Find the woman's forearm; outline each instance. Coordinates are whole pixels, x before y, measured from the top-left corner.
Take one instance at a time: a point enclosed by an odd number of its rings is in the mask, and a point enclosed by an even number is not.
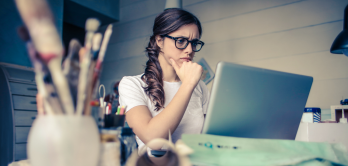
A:
[[[142,141],[146,144],[149,141],[155,138],[168,138],[169,131],[174,132],[182,119],[190,99],[195,86],[183,83],[180,87],[178,91],[173,98],[169,104],[156,116],[152,118],[151,119],[147,124],[144,132],[146,133]]]

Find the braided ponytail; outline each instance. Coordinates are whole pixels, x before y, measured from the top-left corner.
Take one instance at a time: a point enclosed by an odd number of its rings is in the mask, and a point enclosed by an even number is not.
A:
[[[155,103],[154,103],[156,108],[155,111],[157,111],[163,107],[164,107],[164,101],[165,101],[163,85],[163,76],[162,69],[161,69],[159,61],[158,62],[159,49],[156,43],[155,36],[151,36],[150,41],[146,50],[149,59],[146,63],[146,66],[144,74],[141,78],[147,85],[147,87],[143,87],[146,93]]]

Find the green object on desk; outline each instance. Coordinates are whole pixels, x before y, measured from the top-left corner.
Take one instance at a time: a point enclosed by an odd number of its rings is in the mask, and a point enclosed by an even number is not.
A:
[[[189,156],[193,165],[214,165],[225,166],[236,165],[240,166],[247,165],[287,165],[310,166],[314,165],[317,166],[348,165],[348,154],[345,146],[341,144],[320,143],[310,142],[304,142],[289,140],[264,139],[239,138],[202,134],[183,134],[182,139],[185,144],[194,150],[194,153]]]
[[[116,114],[117,115],[121,114],[120,113],[121,106],[118,106]]]

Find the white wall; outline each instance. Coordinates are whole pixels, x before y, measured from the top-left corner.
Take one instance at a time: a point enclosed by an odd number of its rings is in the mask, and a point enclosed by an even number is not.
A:
[[[348,56],[331,54],[329,50],[334,39],[343,30],[343,22],[344,8],[348,4],[348,0],[183,0],[183,8],[195,14],[201,21],[203,28],[203,35],[201,40],[206,43],[202,50],[196,54],[196,60],[204,57],[214,71],[218,61],[225,61],[293,73],[312,76],[314,81],[308,101],[306,106],[328,109],[332,105],[337,105],[343,97],[348,98]],[[146,59],[144,51],[150,36],[154,20],[157,14],[164,10],[165,0],[120,0],[120,22],[114,24],[114,30],[106,56],[101,82],[107,87],[107,92],[111,91],[112,83],[127,75],[137,75],[143,72]],[[207,88],[212,88],[210,83]]]

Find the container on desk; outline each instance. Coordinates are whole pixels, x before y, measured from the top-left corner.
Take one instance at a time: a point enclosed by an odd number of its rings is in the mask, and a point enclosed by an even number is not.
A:
[[[348,131],[348,126],[347,124],[335,123],[307,123],[301,122],[298,129],[295,140],[297,141],[314,142],[321,142],[336,143],[340,143],[346,146],[347,150],[348,148],[348,136],[345,131]]]
[[[100,166],[105,166],[107,162],[107,158],[111,161],[108,163],[115,163],[116,161],[119,162],[117,165],[122,164],[120,165],[125,165],[128,159],[131,155],[137,148],[137,144],[136,142],[135,135],[133,132],[132,128],[118,126],[120,127],[113,128],[115,127],[105,128],[100,130],[102,138],[103,136],[105,140],[110,140],[106,138],[109,137],[117,137],[116,142],[112,138],[109,142],[105,141],[104,142],[108,142],[102,144]],[[111,147],[110,142],[115,142],[114,144],[117,144],[118,149],[117,151],[117,155],[116,155],[114,147]],[[113,154],[114,158],[110,158],[110,154]],[[112,117],[116,117],[118,116],[114,116]]]
[[[119,138],[119,136],[121,132],[121,127],[120,127],[116,129],[102,129],[100,130],[101,138],[101,148],[100,157],[99,166],[111,166],[109,165],[116,166],[120,166],[121,162],[120,160],[121,154],[121,149],[120,145],[121,145]]]
[[[320,108],[312,107],[307,107],[309,108],[305,108],[304,111],[301,121],[301,122],[314,123],[319,123],[321,120],[321,110]]]
[[[337,122],[340,122],[340,118],[342,118],[342,109],[344,112],[344,114],[347,119],[348,115],[348,105],[334,105],[332,106],[331,107],[331,118]]]
[[[120,115],[110,114],[106,114],[104,118],[104,128],[111,128],[124,127],[125,121],[125,115]]]
[[[100,140],[97,126],[94,119],[90,116],[62,115],[40,115],[35,120],[29,134],[27,152],[31,165],[36,166],[87,166],[96,166],[99,158]]]

